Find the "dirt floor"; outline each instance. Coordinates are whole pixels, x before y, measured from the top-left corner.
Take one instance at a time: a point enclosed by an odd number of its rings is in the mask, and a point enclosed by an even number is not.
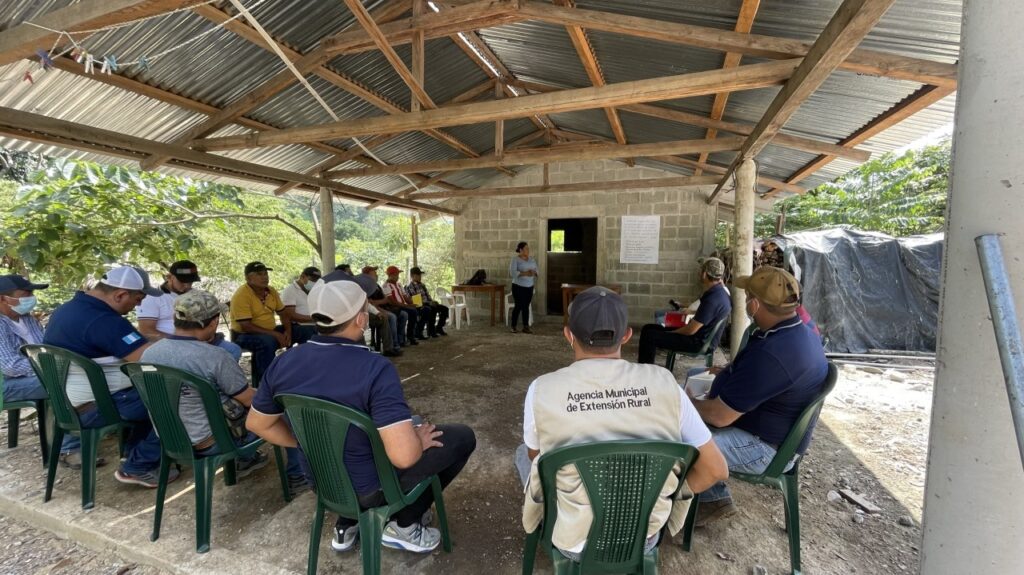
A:
[[[801,468],[801,514],[804,574],[917,572],[932,373],[926,369],[903,371],[845,366],[836,390],[826,403],[811,449]],[[520,570],[524,534],[520,525],[521,492],[510,457],[521,439],[522,404],[527,387],[535,376],[565,366],[571,359],[568,345],[561,337],[561,318],[548,318],[534,327],[535,335],[517,334],[481,322],[409,350],[397,363],[411,407],[433,422],[465,422],[477,432],[478,448],[464,472],[445,492],[456,551],[419,556],[384,550],[384,573],[514,574]],[[285,506],[274,469],[270,466],[230,487],[218,484],[214,497],[213,546],[280,568],[278,572],[303,573],[314,498],[310,493]],[[693,553],[683,553],[676,539],[661,546],[662,573],[724,574],[748,573],[758,565],[773,574],[790,572],[780,494],[769,489],[733,482],[734,497],[741,513],[696,532]],[[193,535],[194,507],[189,470],[170,488],[160,541],[151,544],[147,537],[152,518],[153,493],[115,483],[110,466],[100,471],[96,506],[118,518],[104,524],[126,544],[144,550],[153,545],[181,559],[170,563],[176,572],[196,572],[217,553],[195,556]],[[40,507],[45,474],[38,461],[38,445],[30,422],[22,425],[22,445],[12,451],[0,447],[0,490],[3,496]],[[0,523],[0,534],[9,552],[12,537],[41,558],[35,572],[70,555],[71,543],[45,535],[7,536],[27,527],[6,521]],[[60,469],[51,505],[66,506],[72,522],[80,520],[78,473]],[[320,572],[360,572],[358,553],[334,554],[326,532],[321,543]],[[869,515],[831,492],[851,488],[882,510]],[[116,444],[107,440],[102,449],[108,459],[116,460]],[[550,561],[539,557],[536,572],[550,573]],[[625,351],[626,358],[636,358],[635,341]],[[675,373],[681,378],[686,364],[678,362]],[[118,528],[132,526],[123,537]],[[0,439],[6,445],[5,424]]]

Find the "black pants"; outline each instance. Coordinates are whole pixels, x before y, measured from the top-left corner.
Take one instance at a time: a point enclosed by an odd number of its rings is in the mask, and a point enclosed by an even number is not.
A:
[[[524,287],[517,284],[512,284],[512,293],[514,304],[510,321],[510,324],[513,329],[517,327],[517,321],[521,312],[523,320],[523,327],[528,329],[530,316],[530,307],[534,291],[534,287]]]
[[[675,328],[667,328],[657,324],[648,324],[643,326],[639,344],[638,363],[654,363],[657,349],[665,349],[690,353],[697,353],[703,345],[703,340],[693,335],[685,335],[674,332]]]
[[[437,334],[437,329],[445,326],[448,317],[449,309],[445,306],[434,304],[425,304],[418,309],[419,315],[418,327],[419,331],[418,337],[423,340],[427,336],[433,337]],[[426,335],[423,334],[426,329]]]
[[[429,477],[436,474],[444,489],[462,470],[476,446],[475,434],[468,426],[460,424],[447,424],[436,426],[443,434],[438,440],[443,443],[443,447],[433,447],[423,452],[419,461],[409,469],[397,470],[399,482],[403,491],[407,491]],[[396,520],[399,526],[404,527],[420,522],[423,513],[429,509],[434,502],[432,490],[428,487],[416,501],[395,514],[391,519]],[[358,496],[361,508],[366,509],[386,504],[383,492],[379,491]],[[338,517],[337,526],[343,529],[357,524],[356,520]]]

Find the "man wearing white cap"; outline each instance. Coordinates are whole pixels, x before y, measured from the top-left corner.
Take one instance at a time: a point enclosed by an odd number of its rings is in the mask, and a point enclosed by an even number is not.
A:
[[[316,321],[318,332],[307,344],[291,349],[276,358],[267,370],[254,398],[246,427],[271,443],[292,448],[297,442],[286,420],[281,417],[283,410],[274,400],[275,394],[288,393],[325,399],[366,413],[377,427],[390,461],[397,470],[401,486],[406,490],[435,473],[444,488],[458,475],[475,448],[475,435],[468,426],[454,424],[437,426],[427,423],[415,426],[394,365],[362,344],[363,333],[368,325],[367,295],[357,283],[345,280],[318,284],[311,290],[308,300],[312,318]],[[439,545],[439,530],[423,525],[423,516],[433,503],[432,493],[428,489],[419,499],[394,515],[385,527],[382,541],[385,546],[420,553],[430,552]],[[345,466],[363,508],[375,507],[384,503],[368,437],[354,429],[349,435],[344,454]],[[332,548],[344,552],[353,548],[359,528],[351,519],[338,518]]]
[[[138,361],[144,351],[150,344],[123,316],[130,312],[148,295],[159,296],[162,291],[150,285],[148,274],[139,267],[123,266],[109,270],[91,290],[76,293],[73,299],[59,307],[52,315],[42,343],[63,348],[92,359],[102,367],[115,405],[122,418],[133,423],[126,445],[126,457],[114,476],[119,482],[154,488],[158,483],[157,471],[161,454],[160,443],[152,427],[148,413],[129,379],[120,372],[119,367],[124,362]],[[78,412],[83,427],[99,427],[105,423],[96,405],[92,390],[84,373],[76,366],[69,369],[66,387],[68,398]],[[177,479],[178,471],[172,467],[169,479]],[[66,443],[61,451],[69,449]]]

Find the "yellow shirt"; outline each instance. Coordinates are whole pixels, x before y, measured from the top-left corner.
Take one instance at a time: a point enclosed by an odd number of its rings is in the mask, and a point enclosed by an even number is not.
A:
[[[247,283],[238,288],[232,297],[230,306],[231,322],[231,329],[237,332],[241,332],[239,320],[251,320],[254,325],[263,329],[272,330],[276,327],[275,313],[283,310],[284,306],[277,291],[273,287],[268,287],[268,293],[263,301]]]

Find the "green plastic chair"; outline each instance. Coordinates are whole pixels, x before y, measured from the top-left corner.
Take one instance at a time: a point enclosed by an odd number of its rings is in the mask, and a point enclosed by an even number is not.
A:
[[[120,456],[124,457],[124,433],[132,427],[131,423],[122,419],[113,401],[102,368],[90,359],[65,349],[49,345],[30,344],[20,347],[21,353],[27,357],[49,397],[49,403],[54,415],[54,427],[49,450],[49,454],[59,454],[65,433],[81,438],[82,476],[82,509],[90,509],[94,507],[97,453],[100,440],[105,436],[112,433],[118,434]],[[96,405],[106,425],[96,428],[82,428],[78,413],[67,398],[66,388],[69,367],[73,364],[83,370],[91,387]],[[51,499],[59,457],[48,457],[44,503]]]
[[[126,363],[120,368],[131,380],[147,409],[160,438],[161,456],[153,529],[150,539],[154,542],[159,538],[163,509],[171,464],[191,466],[194,471],[196,514],[196,551],[201,554],[210,550],[213,490],[216,470],[223,466],[225,485],[236,485],[236,458],[252,455],[264,442],[261,438],[241,446],[236,445],[226,423],[219,393],[209,382],[189,372],[170,367],[146,363]],[[208,456],[197,456],[179,414],[179,403],[182,391],[186,386],[199,393],[219,454]],[[291,500],[284,460],[280,447],[275,446],[274,452],[285,501]]]
[[[33,408],[36,410],[37,424],[40,441],[40,448],[43,465],[47,466],[49,454],[49,444],[47,440],[46,411],[47,403],[46,399],[20,401],[14,402],[3,402],[3,395],[4,377],[0,372],[0,411],[7,411],[8,425],[8,448],[12,449],[17,447],[19,439],[20,417],[21,409]]]
[[[307,575],[315,575],[317,568],[319,547],[325,511],[330,510],[344,517],[358,521],[364,575],[380,574],[381,562],[381,541],[384,528],[390,516],[412,503],[428,488],[432,489],[444,550],[451,553],[452,547],[440,482],[436,476],[424,480],[407,492],[402,492],[397,474],[388,457],[376,426],[367,415],[354,409],[324,400],[292,394],[278,394],[274,399],[284,407],[292,428],[312,470],[316,485],[317,503],[310,535]],[[342,458],[347,436],[352,428],[358,428],[369,437],[375,464],[386,504],[379,507],[362,510]]]
[[[838,370],[833,363],[829,361],[828,374],[821,392],[810,405],[805,408],[779,448],[777,453],[763,473],[753,474],[730,471],[730,477],[750,483],[770,486],[782,491],[789,543],[792,574],[797,575],[801,574],[800,553],[799,482],[799,464],[804,455],[796,455],[796,450],[811,426],[817,419],[827,395],[833,390],[838,378]],[[700,499],[695,497],[691,505],[684,528],[683,549],[690,552],[695,521]],[[795,460],[790,471],[784,471],[790,460]]]
[[[697,460],[699,453],[693,446],[671,441],[621,440],[562,447],[541,455],[538,465],[544,502],[544,517],[538,529],[528,535],[524,548],[522,575],[532,574],[538,542],[552,559],[555,574],[616,573],[657,574],[657,547],[649,554],[644,553],[649,518],[666,480],[678,461],[681,465],[680,477],[685,477],[690,466]],[[576,466],[590,501],[594,517],[580,561],[576,562],[564,556],[552,545],[551,538],[557,518],[556,473],[568,464]]]
[[[697,351],[692,353],[672,350],[668,350],[665,367],[668,371],[673,371],[677,354],[689,357],[698,358],[703,357],[705,360],[705,365],[709,368],[713,366],[714,354],[715,348],[711,345],[713,341],[716,341],[724,328],[728,319],[728,315],[717,322],[704,341],[701,348]]]

